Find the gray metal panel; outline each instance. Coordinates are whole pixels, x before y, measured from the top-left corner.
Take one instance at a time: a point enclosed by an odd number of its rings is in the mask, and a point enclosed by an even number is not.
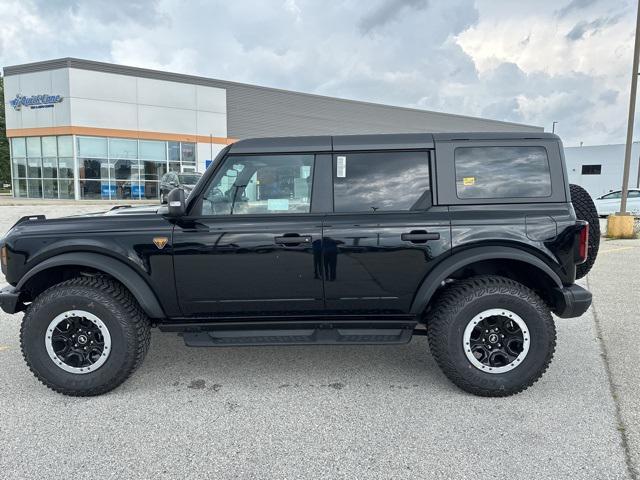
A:
[[[311,152],[331,152],[331,137],[327,136],[302,136],[300,137],[288,137],[254,138],[241,140],[232,144],[229,151],[230,154],[276,153]]]
[[[334,151],[373,150],[400,149],[434,149],[433,135],[426,133],[421,133],[417,134],[392,134],[370,135],[357,135],[333,136],[333,145]]]
[[[228,136],[234,138],[245,138],[296,135],[320,135],[445,132],[475,131],[480,132],[492,131],[543,132],[542,127],[423,110],[335,98],[194,76],[71,58],[65,58],[47,61],[4,67],[4,76],[63,68],[74,68],[222,88],[227,89],[227,126]]]
[[[531,126],[471,117],[347,100],[236,84],[227,86],[228,133],[230,137],[243,138],[285,135],[308,135],[312,134],[327,135],[397,133],[413,133],[465,131],[484,131],[541,132],[543,128]]]

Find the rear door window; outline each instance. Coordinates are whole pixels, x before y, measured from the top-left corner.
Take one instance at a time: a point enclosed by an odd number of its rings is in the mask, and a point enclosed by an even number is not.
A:
[[[528,198],[548,197],[552,194],[550,169],[546,148],[537,146],[502,146],[500,147],[461,147],[455,148],[454,156],[457,198],[464,199]]]
[[[365,212],[372,213],[390,211],[400,211],[423,210],[430,206],[431,202],[430,190],[429,157],[427,152],[408,152],[388,151],[390,152],[352,153],[335,154],[333,159],[334,181],[334,212]]]

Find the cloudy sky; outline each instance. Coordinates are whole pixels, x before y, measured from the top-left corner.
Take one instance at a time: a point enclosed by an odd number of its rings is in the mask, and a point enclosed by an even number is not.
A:
[[[550,131],[553,120],[566,145],[624,143],[632,56],[636,4],[631,0],[339,0],[188,1],[168,0],[0,0],[0,66],[69,56],[213,77],[327,95],[539,125]],[[640,139],[640,123],[635,137]]]

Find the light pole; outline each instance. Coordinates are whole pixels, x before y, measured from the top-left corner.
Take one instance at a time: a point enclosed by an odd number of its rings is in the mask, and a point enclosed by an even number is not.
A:
[[[555,125],[560,122],[556,121],[553,121],[552,126],[552,133],[555,133]]]
[[[630,95],[629,113],[627,133],[624,164],[622,184],[622,193],[620,214],[625,215],[626,213],[630,167],[631,153],[634,122],[638,73],[638,69],[640,50],[640,0],[639,2],[637,16],[635,36],[634,54],[632,72],[632,79]]]
[[[213,139],[212,133],[210,133],[210,160],[212,163],[213,159],[213,142],[212,137]]]

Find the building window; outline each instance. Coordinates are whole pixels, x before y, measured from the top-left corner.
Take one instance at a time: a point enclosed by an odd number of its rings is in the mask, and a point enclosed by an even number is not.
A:
[[[78,165],[78,180],[80,187],[80,197],[84,199],[158,199],[160,178],[168,171],[189,172],[196,170],[195,144],[190,142],[169,142],[120,138],[88,137],[76,137]],[[73,136],[47,136],[41,137],[11,138],[11,148],[14,196],[19,197],[63,199],[75,198],[75,169]]]
[[[73,165],[72,136],[47,136],[42,137],[13,138],[11,142],[12,152],[13,181],[14,197],[20,197],[56,199],[61,198],[73,198]],[[60,158],[62,154],[67,156],[64,158]]]
[[[124,139],[119,139],[113,138],[109,140],[109,158],[138,159],[138,146],[136,140]]]
[[[26,157],[26,151],[25,138],[13,138],[12,141],[12,153],[14,157]]]
[[[581,173],[584,175],[600,175],[601,173],[601,165],[582,165],[582,169]]]
[[[181,171],[195,171],[196,167],[195,144],[193,143],[186,143],[182,142],[181,145]]]
[[[160,179],[168,171],[184,172],[191,163],[195,167],[195,144],[189,143],[113,138],[108,139],[108,149],[106,139],[95,137],[78,137],[78,153],[79,157],[81,197],[89,199],[158,199],[160,194]],[[183,163],[183,154],[188,158],[187,162]]]
[[[78,156],[83,157],[97,157],[104,158],[108,157],[108,147],[106,138],[94,137],[78,137]]]

